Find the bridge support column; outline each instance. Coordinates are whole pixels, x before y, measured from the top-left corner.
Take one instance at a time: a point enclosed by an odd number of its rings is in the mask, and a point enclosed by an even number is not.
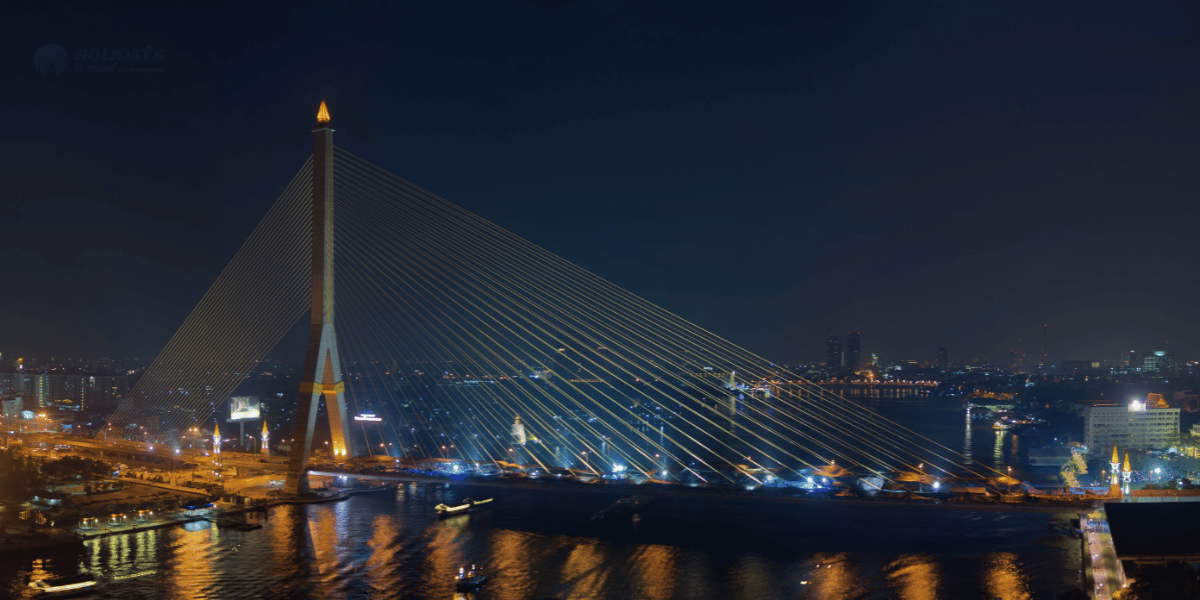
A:
[[[331,430],[330,451],[332,458],[345,460],[351,456],[349,429],[344,398],[336,333],[334,326],[334,268],[333,129],[328,126],[330,119],[326,104],[322,101],[317,117],[317,127],[314,132],[312,200],[312,311],[308,346],[289,458],[289,468],[283,491],[288,494],[302,494],[310,491],[307,472],[318,410],[322,397],[325,401]]]

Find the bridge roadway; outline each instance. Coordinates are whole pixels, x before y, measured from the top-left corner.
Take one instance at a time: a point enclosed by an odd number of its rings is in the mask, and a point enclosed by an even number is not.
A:
[[[840,504],[848,506],[885,506],[889,508],[901,508],[995,512],[1074,513],[1083,514],[1093,511],[1095,507],[1057,507],[1002,503],[984,503],[914,502],[885,499],[859,499],[778,493],[767,493],[742,490],[736,485],[693,488],[681,485],[675,485],[614,483],[607,480],[603,483],[589,483],[574,481],[556,481],[544,479],[510,478],[468,478],[458,481],[443,477],[387,473],[363,473],[347,470],[309,470],[309,476],[347,477],[401,483],[457,484],[488,487],[533,489],[566,486],[573,490],[591,491],[597,493],[624,496],[637,495],[671,497],[706,498],[739,496],[748,500],[782,503],[809,503]]]

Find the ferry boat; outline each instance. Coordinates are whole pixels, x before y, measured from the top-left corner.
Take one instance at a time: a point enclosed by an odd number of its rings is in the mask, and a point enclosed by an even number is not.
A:
[[[97,579],[85,574],[84,575],[70,576],[52,579],[45,579],[29,582],[28,587],[36,591],[37,597],[43,598],[76,596],[92,592],[98,585]]]
[[[996,421],[993,425],[993,429],[998,430],[1005,430],[1009,429],[1009,425],[1002,421]]]
[[[474,501],[470,499],[465,499],[462,504],[452,506],[441,503],[434,507],[440,517],[451,516],[460,514],[464,514],[470,511],[475,507],[482,504],[490,503],[493,499],[489,498],[484,500]]]

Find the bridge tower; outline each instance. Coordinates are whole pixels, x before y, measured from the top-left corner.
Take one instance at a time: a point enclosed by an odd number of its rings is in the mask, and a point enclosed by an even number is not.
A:
[[[317,127],[313,129],[312,196],[312,294],[310,332],[289,461],[289,468],[284,488],[286,494],[300,494],[310,491],[306,472],[312,445],[318,406],[324,396],[331,432],[331,454],[334,459],[346,459],[349,455],[349,429],[334,321],[334,212],[333,129],[329,127],[330,115],[323,99],[317,114]]]

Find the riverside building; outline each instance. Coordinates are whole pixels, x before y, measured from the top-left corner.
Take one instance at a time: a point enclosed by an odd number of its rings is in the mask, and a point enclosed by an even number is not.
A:
[[[1160,394],[1149,394],[1145,400],[1134,400],[1129,405],[1099,404],[1083,407],[1085,445],[1090,449],[1100,449],[1116,445],[1136,449],[1164,449],[1180,433],[1180,409],[1170,408]]]

